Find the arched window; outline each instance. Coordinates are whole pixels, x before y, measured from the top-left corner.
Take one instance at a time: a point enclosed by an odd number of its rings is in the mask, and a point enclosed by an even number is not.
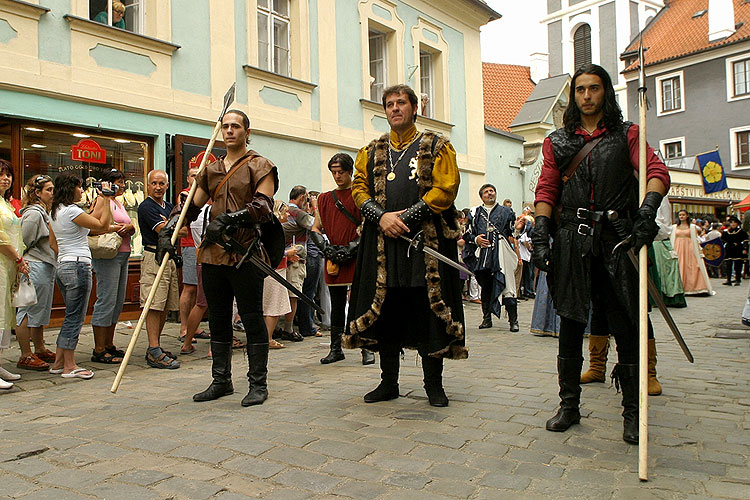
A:
[[[576,70],[582,66],[587,64],[591,64],[592,60],[591,51],[591,27],[587,24],[583,24],[576,29],[573,37],[574,47],[574,70]]]

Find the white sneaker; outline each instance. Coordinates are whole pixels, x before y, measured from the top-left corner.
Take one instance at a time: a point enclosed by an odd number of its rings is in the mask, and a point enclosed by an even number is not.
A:
[[[0,378],[8,380],[17,380],[21,379],[21,375],[19,374],[14,374],[1,367],[0,368]]]
[[[12,382],[8,382],[0,378],[0,389],[6,389],[4,390],[10,389],[12,388],[14,384]]]

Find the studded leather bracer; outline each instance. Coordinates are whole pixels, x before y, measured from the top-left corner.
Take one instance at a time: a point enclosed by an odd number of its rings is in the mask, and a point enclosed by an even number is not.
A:
[[[399,216],[402,220],[412,231],[418,228],[420,223],[430,215],[432,214],[432,211],[424,200],[419,200]]]
[[[364,202],[360,208],[360,212],[365,219],[376,224],[378,224],[385,211],[381,205],[372,198],[370,198]]]

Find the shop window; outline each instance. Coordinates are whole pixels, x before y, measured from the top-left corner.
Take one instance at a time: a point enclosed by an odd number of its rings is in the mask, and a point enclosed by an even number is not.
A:
[[[433,55],[429,52],[423,51],[420,54],[420,79],[421,101],[421,115],[431,118],[433,117],[434,87]]]
[[[138,33],[143,33],[143,0],[89,0],[89,18],[94,21],[113,26],[133,32]]]
[[[0,124],[0,159],[3,159],[7,161],[11,161],[11,129],[10,124]]]
[[[145,178],[150,154],[149,143],[145,141],[86,131],[68,131],[40,124],[21,124],[22,164],[22,176],[24,184],[29,178],[39,175],[48,175],[54,178],[61,172],[73,172],[84,180],[84,196],[79,205],[85,208],[89,208],[96,196],[96,192],[92,185],[93,181],[101,179],[104,173],[114,168],[122,171],[126,175],[125,191],[117,197],[125,207],[136,228],[136,234],[131,238],[132,256],[141,256],[143,248],[137,222],[137,207],[145,198]],[[0,128],[0,140],[4,140]]]
[[[371,83],[370,86],[370,99],[379,103],[382,99],[383,92],[387,85],[387,34],[370,29],[369,34],[369,63]]]
[[[258,41],[258,68],[289,77],[290,55],[290,9],[289,0],[258,0],[257,9]]]
[[[583,24],[575,30],[573,39],[574,57],[574,69],[576,70],[582,66],[592,63],[591,38],[591,27],[587,24]]]

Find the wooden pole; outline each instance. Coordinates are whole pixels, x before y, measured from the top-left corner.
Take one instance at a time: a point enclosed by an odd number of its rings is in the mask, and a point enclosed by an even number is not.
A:
[[[643,245],[639,250],[639,469],[639,480],[648,481],[648,293],[647,246]],[[647,160],[646,119],[647,107],[645,73],[642,40],[640,51],[639,108],[639,206],[643,201],[646,195],[647,183]]]
[[[156,293],[158,285],[169,262],[170,258],[169,254],[165,254],[163,258],[144,306],[124,356],[110,390],[113,394],[117,392],[126,368]],[[235,85],[233,84],[225,95],[223,109],[215,126],[209,143],[202,158],[197,175],[199,175],[204,169],[215,142],[221,130],[223,116],[227,109],[229,104],[233,101]],[[172,245],[175,244],[178,238],[178,233],[182,227],[187,211],[194,197],[198,185],[194,181],[181,210],[178,220],[171,238]]]

